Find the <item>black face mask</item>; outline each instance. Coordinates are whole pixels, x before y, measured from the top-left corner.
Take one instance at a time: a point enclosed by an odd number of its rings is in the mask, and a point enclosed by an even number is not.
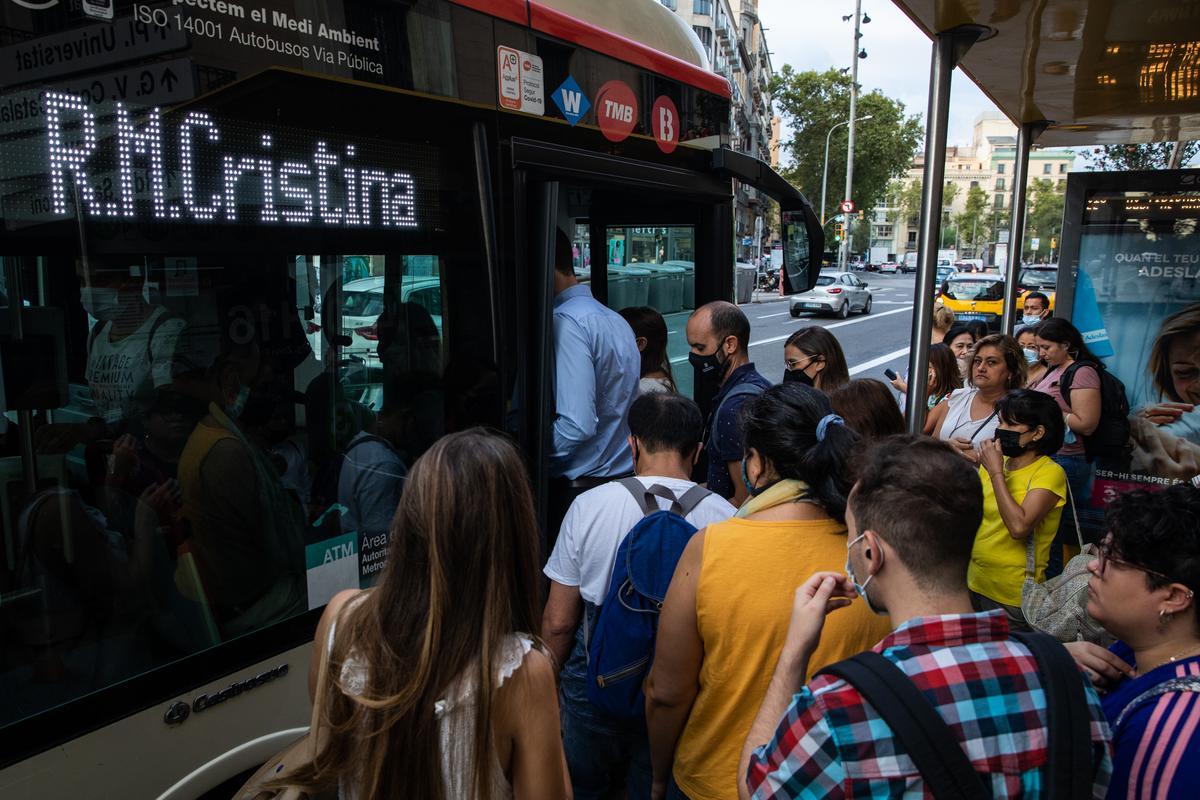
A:
[[[1001,451],[1004,456],[1011,458],[1017,457],[1025,453],[1030,445],[1022,445],[1019,440],[1023,433],[1016,431],[998,429],[995,433],[995,438],[1000,444]]]
[[[699,377],[702,382],[715,386],[719,385],[725,377],[727,362],[722,362],[719,357],[719,351],[709,355],[701,355],[694,352],[689,353],[689,363],[700,371]]]
[[[814,386],[814,378],[809,375],[804,369],[798,369],[785,370],[783,378],[784,382],[796,382],[810,387]]]

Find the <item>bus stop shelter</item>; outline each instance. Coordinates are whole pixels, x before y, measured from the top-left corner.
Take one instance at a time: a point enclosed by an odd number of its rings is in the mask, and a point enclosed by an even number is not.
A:
[[[1025,215],[1030,146],[1070,146],[1172,142],[1200,139],[1200,4],[1166,0],[915,0],[894,0],[896,6],[933,40],[918,250],[918,266],[909,375],[926,375],[944,178],[944,168],[952,69],[959,67],[1019,129],[1013,178],[1009,251],[1007,255],[1003,331],[1011,334],[1017,313],[1015,306]],[[926,412],[924,381],[910,380],[907,401],[909,431],[920,433]]]

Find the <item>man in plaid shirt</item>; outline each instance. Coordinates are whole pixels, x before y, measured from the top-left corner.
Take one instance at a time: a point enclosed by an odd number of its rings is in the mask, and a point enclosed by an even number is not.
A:
[[[767,693],[743,750],[740,797],[760,799],[931,796],[923,778],[888,724],[846,681],[823,674],[804,686],[808,657],[819,640],[825,615],[859,595],[878,613],[887,613],[895,629],[873,649],[903,670],[948,725],[993,798],[1043,797],[1047,785],[1047,701],[1032,652],[1009,636],[1009,623],[1002,609],[978,614],[972,607],[965,579],[973,541],[982,516],[981,484],[975,471],[946,445],[927,438],[894,437],[876,446],[863,461],[847,507],[848,576],[819,572],[797,590],[791,626]],[[1094,797],[1105,797],[1111,770],[1108,728],[1092,684],[1080,673],[1091,715]]]

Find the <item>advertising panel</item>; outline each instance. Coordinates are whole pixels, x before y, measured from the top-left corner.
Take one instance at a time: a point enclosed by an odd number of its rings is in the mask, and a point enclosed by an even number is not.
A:
[[[1130,407],[1131,437],[1128,456],[1121,463],[1097,463],[1091,504],[1100,508],[1120,492],[1136,488],[1157,488],[1181,481],[1200,482],[1200,200],[1200,170],[1074,174],[1069,178],[1057,314],[1070,318],[1083,335],[1086,344],[1124,385]]]

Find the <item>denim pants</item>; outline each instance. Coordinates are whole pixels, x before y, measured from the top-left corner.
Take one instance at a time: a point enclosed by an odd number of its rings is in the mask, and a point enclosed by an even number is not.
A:
[[[560,673],[561,724],[564,749],[576,800],[605,800],[617,794],[623,789],[628,800],[647,800],[650,794],[652,771],[648,739],[644,722],[633,727],[613,719],[592,704],[586,696],[587,662],[585,642],[585,628],[590,629],[595,613],[595,605],[585,604],[584,616],[577,630],[574,646]]]
[[[1095,543],[1102,537],[1103,513],[1091,507],[1092,486],[1094,481],[1094,465],[1083,455],[1058,455],[1052,456],[1052,460],[1064,469],[1066,474],[1071,497],[1067,498],[1056,537],[1051,547],[1045,575],[1047,579],[1061,575],[1063,565],[1063,546],[1077,546],[1080,536],[1085,543]],[[1075,514],[1077,513],[1080,531],[1077,537]],[[1074,502],[1075,515],[1072,512],[1072,498]]]

